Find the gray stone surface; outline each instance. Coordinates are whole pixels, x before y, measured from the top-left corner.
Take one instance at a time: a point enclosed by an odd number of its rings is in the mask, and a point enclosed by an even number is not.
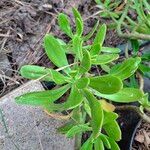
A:
[[[73,138],[72,140],[66,138],[62,135],[56,132],[56,128],[62,125],[64,123],[61,121],[59,121],[51,118],[46,114],[39,108],[35,108],[27,106],[22,106],[18,105],[14,102],[14,98],[17,96],[22,94],[26,92],[43,90],[43,89],[42,85],[38,82],[31,81],[27,83],[24,86],[17,89],[12,92],[1,98],[0,99],[0,109],[2,110],[2,114],[0,114],[0,150],[54,150],[74,150],[74,142]],[[4,118],[8,132],[9,133],[6,133],[6,129],[2,120],[2,119],[3,118]],[[3,113],[3,117],[2,116]]]
[[[11,76],[12,72],[11,66],[9,61],[6,55],[1,53],[0,54],[0,74],[4,74],[8,76]]]

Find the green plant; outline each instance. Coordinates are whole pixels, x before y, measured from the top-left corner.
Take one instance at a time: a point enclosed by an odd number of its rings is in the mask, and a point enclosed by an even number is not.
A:
[[[132,51],[133,49],[132,56],[135,57],[139,55],[142,55],[140,56],[141,58],[141,63],[139,65],[138,69],[141,74],[146,77],[150,78],[150,69],[149,64],[150,56],[149,47],[146,52],[143,53],[139,51],[140,49],[140,44],[139,40],[129,40],[131,41]]]
[[[119,116],[113,111],[113,106],[106,101],[106,100],[123,103],[138,101],[144,106],[144,101],[145,95],[141,90],[134,88],[128,88],[123,86],[124,80],[126,79],[135,73],[141,60],[139,57],[131,58],[127,59],[121,63],[113,65],[112,62],[118,58],[119,49],[115,48],[104,47],[103,43],[105,39],[106,29],[106,25],[98,26],[98,22],[89,34],[85,36],[83,34],[83,21],[79,12],[73,7],[73,12],[75,19],[76,31],[73,33],[68,17],[64,14],[59,14],[58,21],[60,28],[64,33],[70,37],[70,41],[66,43],[60,39],[56,38],[52,35],[47,34],[44,39],[44,45],[45,51],[50,60],[59,68],[55,70],[52,69],[34,65],[26,65],[22,67],[20,71],[22,76],[26,78],[45,81],[52,81],[56,83],[56,88],[51,90],[28,93],[16,98],[16,102],[19,104],[24,104],[41,107],[50,113],[62,113],[64,112],[68,114],[69,118],[66,124],[57,130],[70,138],[74,136],[76,137],[76,149],[87,150],[93,150],[91,149],[100,150],[105,148],[113,150],[120,150],[116,142],[121,139],[121,132],[118,124],[116,120]],[[95,76],[90,70],[93,65],[100,67],[103,69],[102,75]],[[90,137],[86,140],[82,146],[81,145],[82,133],[89,132]],[[86,45],[86,41],[92,37],[96,30],[97,32],[92,45]],[[66,54],[71,53],[74,58],[74,62],[69,65]],[[67,99],[63,102],[57,101],[67,92]]]
[[[150,16],[150,5],[148,1],[146,0],[127,0],[122,2],[117,0],[112,1],[110,0],[103,0],[105,1],[99,0],[95,0],[95,1],[98,5],[98,6],[101,10],[100,14],[103,17],[111,18],[113,22],[114,23],[109,26],[115,28],[117,31],[119,36],[130,39],[135,39],[150,40],[150,20],[149,22]]]
[[[130,87],[134,87],[138,88],[139,87],[142,91],[144,87],[144,81],[143,77],[145,77],[150,78],[150,65],[149,67],[150,54],[149,52],[143,53],[142,53],[138,50],[140,50],[140,42],[137,40],[130,40],[131,42],[131,46],[133,51],[132,52],[132,56],[134,57],[138,57],[136,56],[141,55],[140,58],[141,56],[141,61],[138,67],[136,74],[131,76],[130,79],[129,85]],[[149,93],[145,94],[145,95],[143,99],[140,99],[143,101],[139,102],[143,105],[139,108],[143,108],[141,110],[143,113],[144,107],[149,107],[150,103],[149,102]],[[140,84],[138,85],[137,77],[139,78],[139,82]]]

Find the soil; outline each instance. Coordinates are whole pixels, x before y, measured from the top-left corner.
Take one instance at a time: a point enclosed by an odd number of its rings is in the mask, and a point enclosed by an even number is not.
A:
[[[121,129],[122,135],[122,140],[118,142],[119,146],[121,150],[130,150],[130,146],[132,139],[135,128],[139,122],[140,120],[140,119],[139,115],[132,110],[128,109],[121,110],[120,108],[120,110],[116,110],[116,113],[119,115],[118,122]]]
[[[132,150],[149,150],[150,148],[150,127],[149,123],[143,122],[142,122],[138,128],[135,136],[135,140],[134,141]]]

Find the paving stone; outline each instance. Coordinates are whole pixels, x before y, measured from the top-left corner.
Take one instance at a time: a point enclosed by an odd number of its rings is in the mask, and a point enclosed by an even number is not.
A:
[[[15,97],[27,92],[44,90],[40,82],[38,82],[30,81],[21,87],[6,95],[0,99],[0,108],[2,111],[3,117],[6,123],[8,133],[6,133],[6,130],[4,126],[4,122],[0,121],[0,150],[17,150],[15,149],[22,150],[74,150],[74,139],[68,139],[64,136],[56,132],[56,128],[60,126],[64,123],[63,121],[59,121],[51,118],[46,114],[39,108],[37,108],[21,105],[17,105],[14,100]],[[2,119],[2,115],[0,115],[0,119]]]

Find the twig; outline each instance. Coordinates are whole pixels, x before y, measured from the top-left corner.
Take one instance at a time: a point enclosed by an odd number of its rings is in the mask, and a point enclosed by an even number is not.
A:
[[[150,107],[144,107],[145,110],[150,113]]]
[[[9,38],[13,37],[13,35],[1,34],[0,33],[0,37],[4,37]]]
[[[144,80],[142,76],[138,71],[137,74],[137,75],[139,79],[140,90],[144,91],[143,90],[144,86]]]
[[[8,76],[0,74],[0,78],[5,78],[9,80],[14,82],[15,83],[20,85],[21,84],[17,81],[16,81]]]
[[[102,11],[103,13],[102,9],[101,11],[97,11],[97,12],[84,19],[83,21],[85,21],[91,18],[92,18],[97,15],[101,13]]]
[[[146,40],[150,40],[150,35],[139,33],[122,33],[118,32],[118,34],[120,37],[134,39],[139,39]]]
[[[125,57],[128,58],[129,58],[128,49],[128,42],[125,48]]]
[[[0,49],[0,53],[1,53],[4,47],[8,37],[5,37],[2,44]],[[6,36],[9,36],[10,32],[10,30],[8,30],[6,34]]]
[[[20,5],[24,6],[24,5],[21,1],[17,0],[15,0],[16,3]]]
[[[56,71],[60,71],[65,69],[71,66],[78,64],[78,62],[74,62],[76,63],[73,63],[69,65],[67,65],[63,67],[56,69]]]

